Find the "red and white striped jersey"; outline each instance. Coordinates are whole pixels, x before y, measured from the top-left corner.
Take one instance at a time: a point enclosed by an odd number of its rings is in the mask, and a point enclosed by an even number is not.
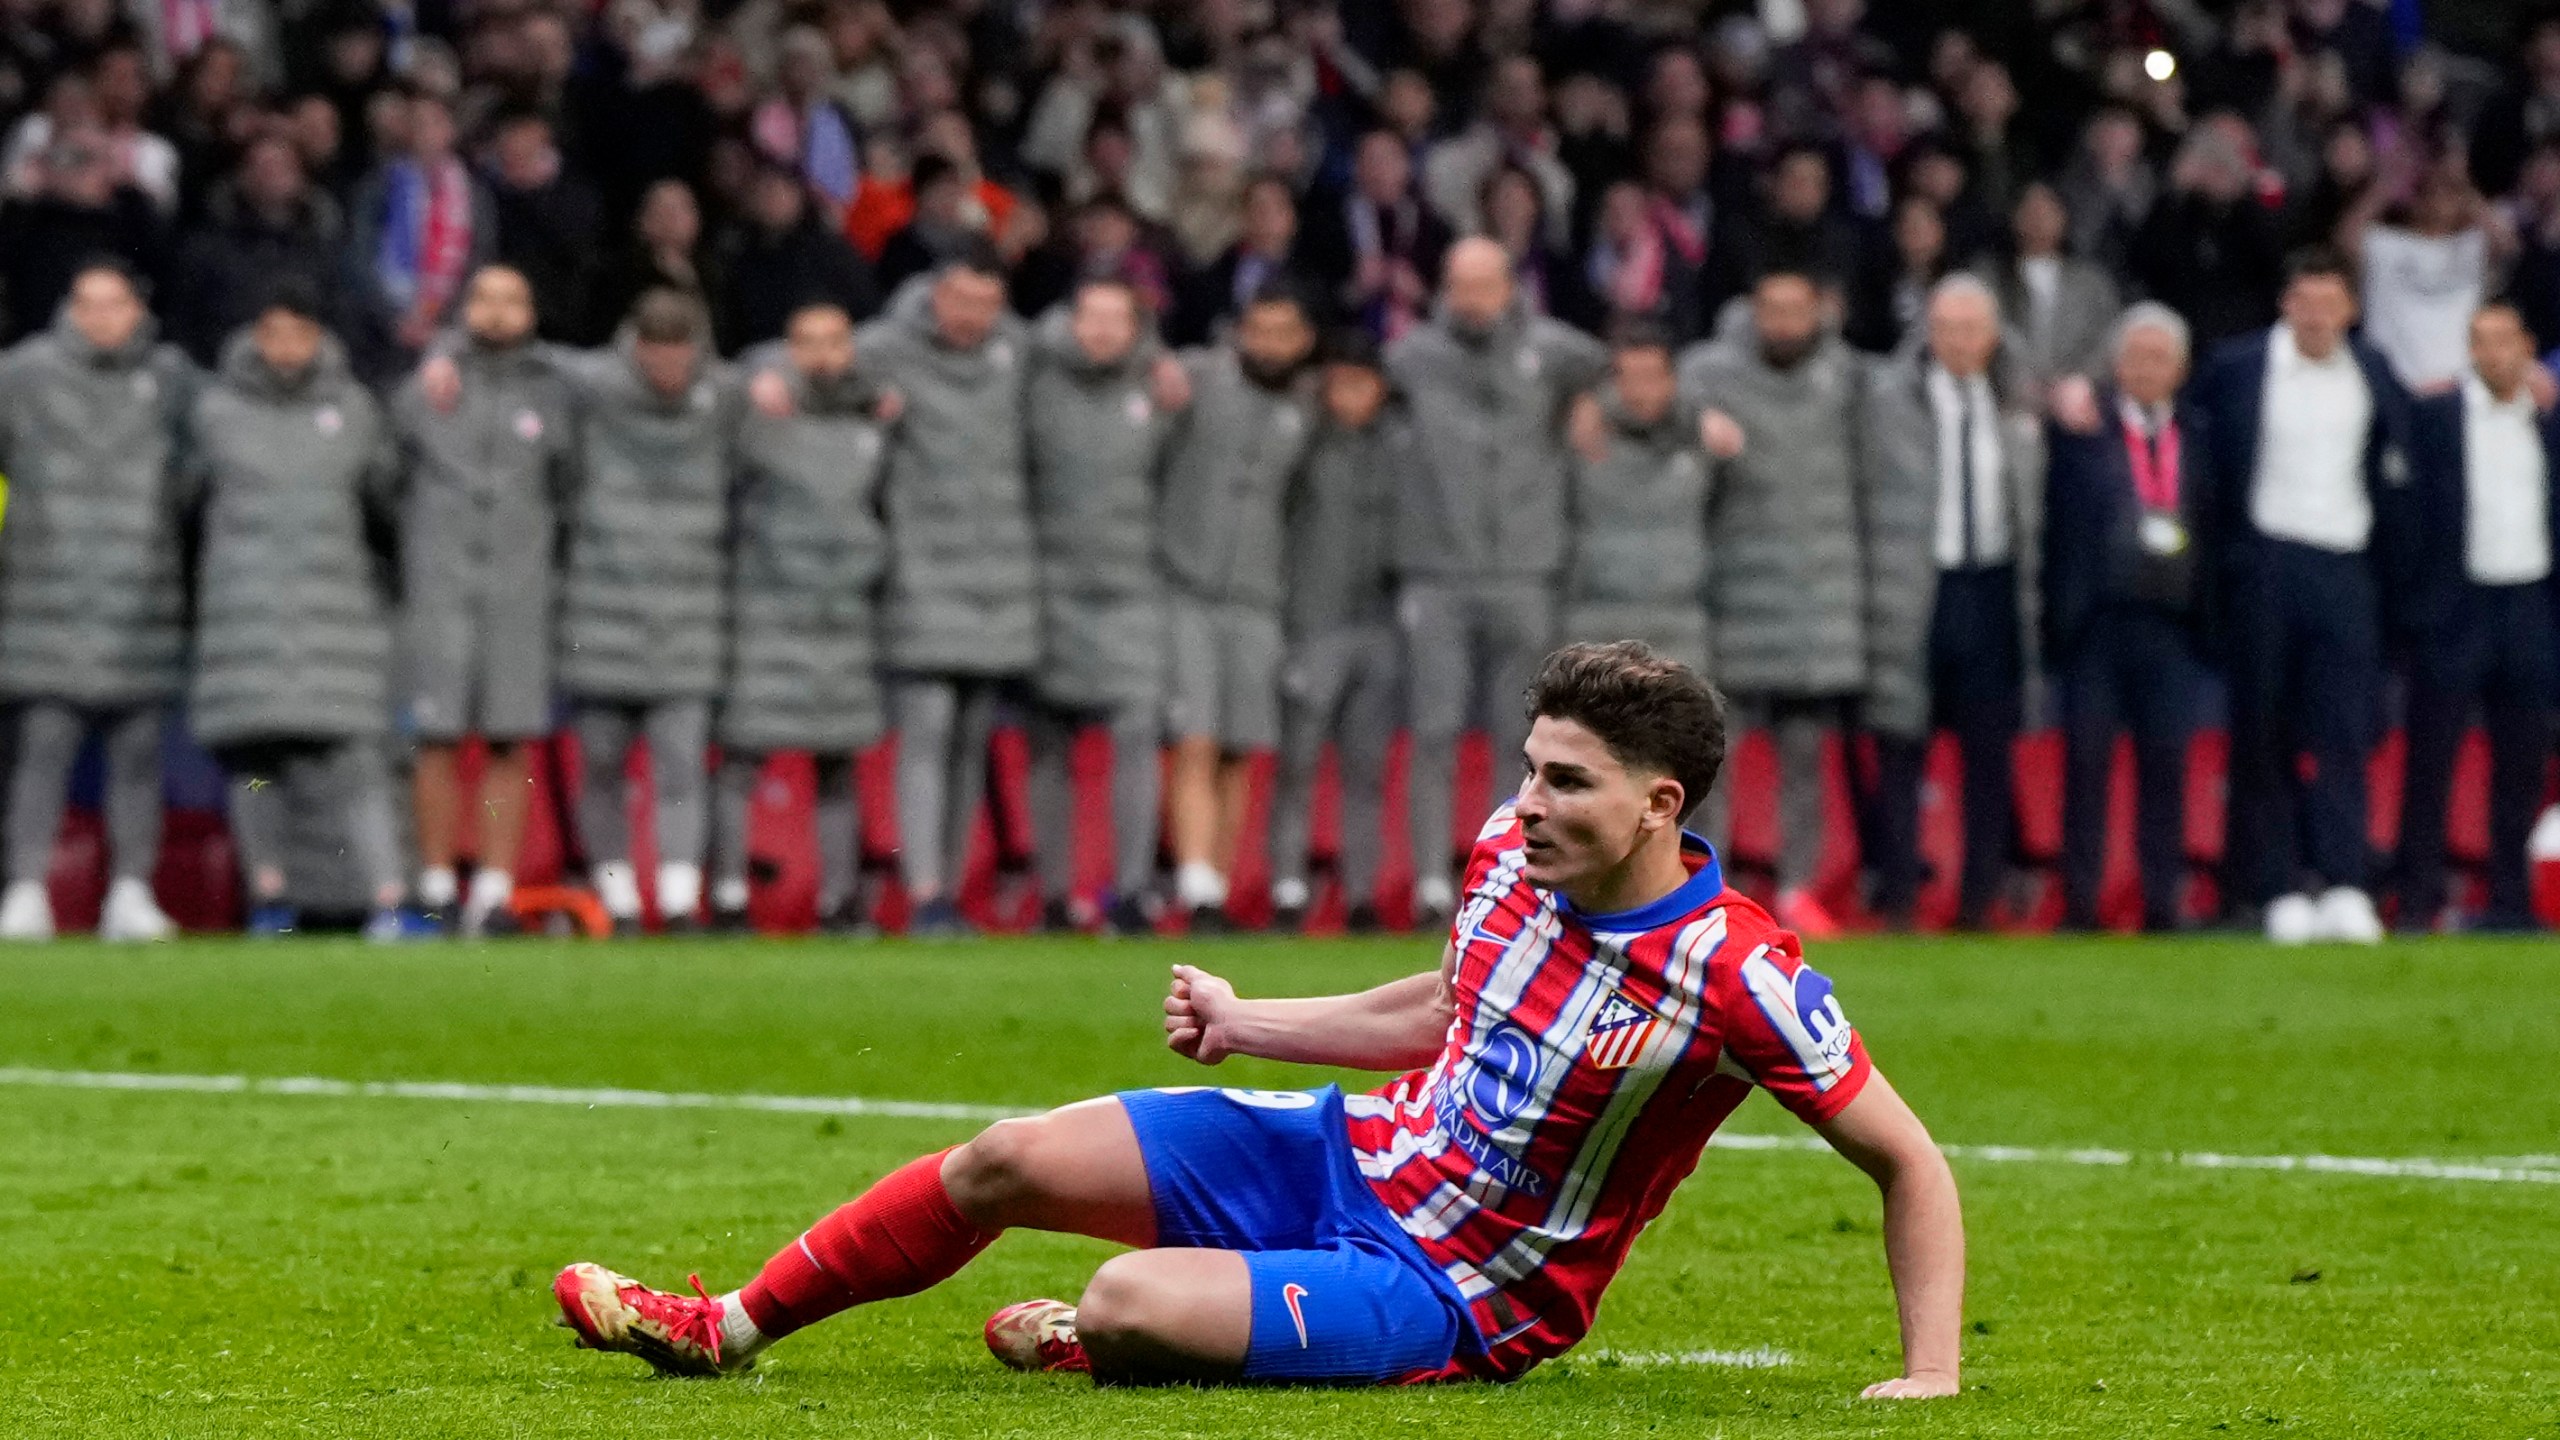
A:
[[[1719,1125],[1757,1084],[1810,1124],[1830,1120],[1864,1087],[1871,1065],[1823,977],[1803,962],[1797,940],[1750,900],[1726,888],[1714,856],[1701,841],[1687,841],[1691,878],[1673,893],[1635,911],[1589,916],[1523,878],[1522,834],[1507,805],[1488,822],[1470,859],[1465,900],[1453,924],[1455,1015],[1444,1052],[1431,1067],[1346,1101],[1351,1144],[1362,1173],[1380,1199],[1469,1301],[1487,1356],[1461,1355],[1451,1372],[1510,1379],[1579,1342],[1639,1231],[1659,1212]]]

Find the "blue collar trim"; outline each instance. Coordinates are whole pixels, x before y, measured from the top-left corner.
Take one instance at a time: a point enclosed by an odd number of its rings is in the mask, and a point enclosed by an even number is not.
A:
[[[1726,888],[1715,850],[1702,837],[1684,830],[1681,837],[1684,856],[1694,852],[1702,857],[1702,863],[1675,890],[1634,909],[1605,914],[1584,914],[1560,893],[1557,897],[1558,907],[1595,932],[1634,932],[1660,928],[1705,906]]]

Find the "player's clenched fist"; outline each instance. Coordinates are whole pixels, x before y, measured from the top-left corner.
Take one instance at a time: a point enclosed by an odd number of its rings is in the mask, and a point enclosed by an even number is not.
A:
[[[1173,1051],[1205,1065],[1217,1065],[1232,1052],[1224,1025],[1237,1000],[1232,986],[1224,980],[1192,966],[1176,964],[1165,1008],[1166,1043]]]

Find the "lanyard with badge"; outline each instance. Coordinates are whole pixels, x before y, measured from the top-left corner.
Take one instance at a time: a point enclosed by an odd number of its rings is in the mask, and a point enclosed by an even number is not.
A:
[[[2145,553],[2162,558],[2178,555],[2188,547],[2188,533],[2180,517],[2181,437],[2175,422],[2164,423],[2156,437],[2148,437],[2129,417],[2122,422],[2137,497],[2143,510],[2137,533]]]

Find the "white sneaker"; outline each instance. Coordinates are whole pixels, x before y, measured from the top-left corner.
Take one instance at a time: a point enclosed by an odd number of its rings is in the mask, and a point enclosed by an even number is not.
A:
[[[2527,847],[2528,859],[2536,861],[2560,859],[2560,804],[2543,809],[2529,836]]]
[[[2296,892],[2283,895],[2270,903],[2265,910],[2265,936],[2271,943],[2288,946],[2303,945],[2321,937],[2319,911],[2308,895]]]
[[[21,942],[45,942],[54,938],[55,928],[47,887],[40,881],[17,881],[9,884],[0,894],[0,941]]]
[[[136,877],[124,877],[113,881],[105,901],[98,932],[101,939],[114,942],[158,942],[173,939],[178,927],[160,907],[148,882]]]
[[[2363,889],[2351,886],[2336,886],[2326,891],[2318,900],[2316,910],[2317,939],[2362,945],[2374,945],[2382,942],[2387,932],[2370,897]]]

